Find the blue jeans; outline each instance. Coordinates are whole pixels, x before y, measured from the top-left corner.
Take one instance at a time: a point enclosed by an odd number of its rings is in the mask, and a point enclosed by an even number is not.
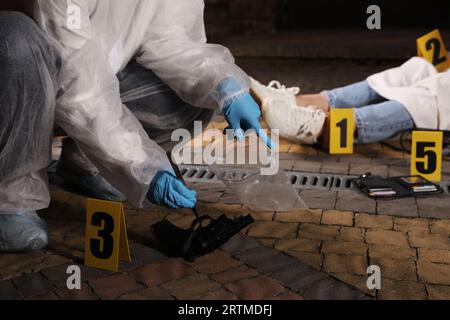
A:
[[[354,143],[363,144],[377,142],[389,139],[395,136],[404,130],[410,129],[414,129],[414,122],[404,105],[395,101],[389,101],[383,98],[370,87],[367,81],[363,81],[345,87],[323,92],[329,99],[329,104],[331,108],[355,108],[355,116],[358,133]]]

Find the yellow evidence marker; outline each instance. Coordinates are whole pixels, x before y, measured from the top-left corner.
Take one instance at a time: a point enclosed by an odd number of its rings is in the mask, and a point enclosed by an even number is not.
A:
[[[439,29],[437,29],[416,40],[417,42],[418,56],[424,58],[435,66],[438,71],[441,72],[448,70],[450,67],[450,57],[448,53],[444,42],[440,33]]]
[[[354,150],[354,136],[355,126],[354,109],[342,109],[334,108],[330,110],[330,144],[329,146],[330,154],[353,154]]]
[[[98,200],[91,199],[87,199],[86,231],[85,234],[85,265],[94,268],[118,272],[119,264],[119,260],[129,262],[131,262],[123,205],[122,203]]]
[[[411,176],[419,175],[431,181],[438,182],[441,180],[442,160],[443,132],[433,131],[414,131],[412,138],[411,165]]]

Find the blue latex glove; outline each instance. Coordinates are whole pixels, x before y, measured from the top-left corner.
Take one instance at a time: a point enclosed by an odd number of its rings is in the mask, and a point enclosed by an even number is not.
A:
[[[195,207],[197,200],[197,196],[196,192],[188,188],[177,178],[173,172],[165,171],[159,171],[153,179],[147,196],[150,201],[155,204],[176,209],[183,208],[191,208]]]
[[[272,149],[276,148],[276,146],[262,129],[259,120],[261,113],[259,107],[249,93],[244,93],[232,98],[225,102],[225,105],[223,109],[223,113],[227,122],[235,132],[236,137],[239,141],[243,141],[245,131],[250,130],[254,130],[256,133],[267,146]],[[219,91],[225,96],[227,91],[229,92],[236,92],[240,90],[240,86],[237,81],[231,78],[229,78],[222,81],[219,86]]]

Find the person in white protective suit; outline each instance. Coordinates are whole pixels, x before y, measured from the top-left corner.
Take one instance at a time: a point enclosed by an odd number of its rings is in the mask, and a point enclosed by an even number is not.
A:
[[[312,95],[299,95],[299,88],[288,88],[275,81],[268,86],[264,86],[252,78],[251,89],[261,102],[263,117],[270,128],[280,130],[280,135],[302,144],[315,144],[323,137],[327,114],[331,108],[355,108],[356,129],[355,134],[355,143],[362,144],[382,141],[393,137],[403,131],[415,128],[450,131],[450,70],[438,74],[435,67],[423,58],[414,57],[399,67],[387,70],[369,77],[364,81],[339,88]]]
[[[261,138],[271,147],[271,142],[261,129],[259,122],[260,110],[249,94],[249,78],[235,63],[229,51],[224,47],[206,43],[203,18],[204,2],[198,0],[35,0],[32,19],[18,12],[0,12],[0,116],[0,252],[19,252],[43,249],[48,243],[47,224],[37,216],[36,211],[48,207],[50,199],[46,173],[50,160],[51,141],[54,124],[62,128],[71,139],[66,141],[57,172],[61,177],[90,195],[101,199],[118,200],[126,199],[136,207],[142,207],[148,202],[172,208],[192,208],[196,202],[196,193],[188,188],[176,178],[166,155],[172,131],[179,128],[193,129],[194,120],[204,121],[205,128],[216,112],[222,112],[239,139],[243,138],[243,131],[251,129],[261,134]]]

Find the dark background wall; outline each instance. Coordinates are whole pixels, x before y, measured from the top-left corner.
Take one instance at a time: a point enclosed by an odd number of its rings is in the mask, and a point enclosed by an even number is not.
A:
[[[205,0],[207,5],[206,16],[208,32],[214,35],[228,32],[236,34],[249,33],[262,33],[274,31],[293,30],[320,29],[362,29],[366,28],[367,15],[366,11],[369,5],[373,4],[380,5],[382,12],[382,29],[397,29],[420,28],[430,29],[439,28],[443,29],[450,28],[450,0],[431,0],[418,2],[409,0],[287,0]]]

